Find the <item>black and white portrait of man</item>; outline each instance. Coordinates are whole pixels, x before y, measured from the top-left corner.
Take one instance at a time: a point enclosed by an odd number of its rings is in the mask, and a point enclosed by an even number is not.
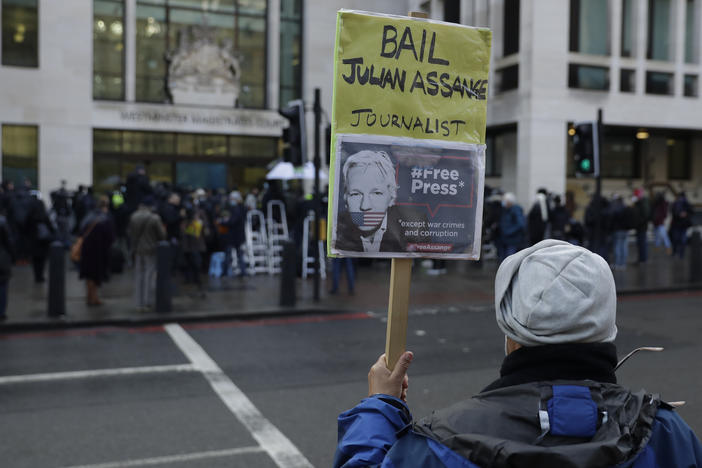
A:
[[[399,221],[407,215],[407,210],[395,205],[398,187],[395,163],[387,152],[374,149],[364,149],[350,155],[342,162],[341,171],[343,183],[338,214],[337,232],[335,248],[344,251],[373,253],[380,252],[404,252],[407,242]]]
[[[480,247],[475,231],[481,227],[474,222],[483,210],[476,214],[476,208],[482,201],[475,195],[482,187],[481,182],[484,151],[476,145],[446,142],[421,142],[397,137],[337,134],[333,163],[333,175],[331,179],[329,212],[330,226],[330,254],[339,256],[389,258],[404,257],[477,258],[476,250]]]
[[[390,158],[386,152],[380,151],[362,150],[348,157],[343,165],[342,174],[344,182],[344,188],[343,199],[345,210],[342,215],[342,220],[349,235],[344,237],[344,250],[355,250],[367,252],[380,252],[382,247],[388,249],[388,238],[383,246],[383,240],[388,228],[388,211],[394,204],[397,194],[397,188],[395,168]]]

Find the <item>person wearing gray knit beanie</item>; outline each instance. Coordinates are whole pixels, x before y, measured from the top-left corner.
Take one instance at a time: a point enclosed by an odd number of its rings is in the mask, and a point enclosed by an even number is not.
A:
[[[400,357],[394,369],[388,369],[383,354],[368,372],[369,395],[353,408],[338,416],[338,443],[333,466],[348,468],[362,466],[499,468],[516,467],[605,468],[702,467],[702,444],[690,428],[659,395],[640,391],[636,392],[617,384],[616,317],[616,288],[609,266],[602,257],[586,249],[556,240],[545,240],[505,258],[498,269],[495,280],[495,308],[497,324],[505,336],[506,352],[498,378],[479,393],[414,422],[406,401],[409,384],[407,373],[414,356],[409,350]]]
[[[585,249],[559,240],[544,240],[505,259],[499,267],[495,280],[495,307],[497,324],[507,338],[523,346],[533,346],[564,343],[586,343],[613,342],[617,335],[616,318],[616,293],[614,279],[607,263],[602,257]]]

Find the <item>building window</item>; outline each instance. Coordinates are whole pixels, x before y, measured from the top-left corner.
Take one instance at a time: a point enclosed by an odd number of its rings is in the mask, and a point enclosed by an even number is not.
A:
[[[501,164],[499,160],[499,152],[497,151],[496,144],[497,137],[494,135],[488,135],[486,138],[486,146],[485,177],[501,177]]]
[[[575,64],[569,64],[569,87],[574,88],[594,90],[609,90],[609,69],[605,67],[592,66]]]
[[[503,29],[503,56],[507,56],[513,54],[518,53],[519,49],[520,31],[520,0],[505,0],[504,6]]]
[[[280,44],[280,74],[279,107],[284,108],[289,101],[302,98],[302,24],[303,4],[302,0],[281,1]]]
[[[684,96],[689,97],[698,97],[698,75],[684,75]]]
[[[133,131],[93,129],[93,184],[96,191],[111,190],[126,179],[127,175],[139,164],[144,165],[152,182],[164,182],[191,189],[202,187],[216,189],[237,186],[242,190],[260,185],[265,178],[266,166],[278,156],[278,138],[228,135]]]
[[[630,134],[622,135],[610,135],[605,127],[605,137],[602,144],[601,173],[603,178],[625,178],[627,179],[639,177],[640,173],[637,154],[637,149],[634,136]]]
[[[93,99],[124,100],[124,7],[123,0],[93,0]]]
[[[228,156],[227,136],[223,135],[193,134],[177,134],[177,143],[176,154],[184,156],[201,156],[205,157],[220,156]]]
[[[570,5],[570,51],[586,54],[595,55],[609,55],[609,21],[608,0],[571,0]]]
[[[486,136],[486,154],[485,177],[501,177],[502,173],[502,167],[503,155],[508,152],[513,153],[515,150],[516,135],[517,129],[516,125],[508,125],[501,127],[487,129]]]
[[[207,2],[191,0],[137,0],[137,26],[136,101],[155,102],[169,102],[167,88],[168,59],[181,47],[185,47],[190,34],[195,33],[212,39],[220,47],[231,48],[240,65],[240,89],[237,106],[252,108],[265,108],[266,72],[266,0],[224,0],[216,2]]]
[[[2,179],[13,181],[18,186],[26,180],[30,181],[32,187],[37,187],[38,179],[38,126],[12,125],[2,125]]]
[[[110,154],[118,154],[122,153],[122,132],[114,130],[93,130],[93,153]]]
[[[673,95],[673,73],[657,72],[646,72],[646,94],[669,95]]]
[[[671,27],[670,23],[671,19],[671,0],[648,0],[648,38],[647,59],[666,61],[670,60],[671,50],[670,51],[671,41]]]
[[[175,134],[171,133],[158,132],[124,131],[122,134],[122,148],[124,153],[143,155],[171,155],[175,153]]]
[[[620,127],[605,126],[602,145],[601,169],[602,177],[609,178],[629,179],[641,177],[640,156],[640,150],[641,140],[637,140],[635,136],[635,130],[630,128]]]
[[[697,44],[697,40],[699,36],[699,32],[697,29],[697,22],[695,21],[697,8],[696,7],[696,3],[700,0],[686,0],[685,10],[685,63],[698,63],[698,59],[699,49]]]
[[[620,92],[627,92],[631,93],[635,92],[635,70],[631,69],[620,69]]]
[[[36,68],[38,67],[38,0],[2,0],[2,7],[0,13],[2,20],[2,52],[2,65]]]
[[[137,101],[154,102],[166,102],[166,63],[165,59],[167,46],[167,36],[166,7],[138,4],[136,12],[136,85],[135,97]]]
[[[626,57],[631,57],[633,53],[634,35],[635,26],[634,19],[634,0],[622,0],[622,13],[621,36],[621,56]]]
[[[497,92],[503,92],[518,88],[519,82],[519,68],[518,64],[515,64],[496,71],[496,88]]]
[[[691,177],[691,166],[690,143],[689,138],[671,138],[667,140],[667,163],[668,179],[685,180],[689,180]]]

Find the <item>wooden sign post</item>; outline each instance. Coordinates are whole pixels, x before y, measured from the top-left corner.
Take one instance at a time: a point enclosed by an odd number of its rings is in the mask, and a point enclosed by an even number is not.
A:
[[[387,325],[385,354],[388,368],[392,370],[400,357],[405,350],[406,346],[407,325],[412,263],[414,259],[408,258],[392,258],[391,271],[388,314]]]

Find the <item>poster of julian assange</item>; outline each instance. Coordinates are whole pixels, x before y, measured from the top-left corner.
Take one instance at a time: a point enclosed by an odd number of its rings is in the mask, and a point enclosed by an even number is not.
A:
[[[357,257],[421,257],[455,259],[479,259],[485,149],[485,145],[383,136],[338,134],[334,173],[337,179],[332,185],[330,214],[333,218],[330,250],[333,255]]]

